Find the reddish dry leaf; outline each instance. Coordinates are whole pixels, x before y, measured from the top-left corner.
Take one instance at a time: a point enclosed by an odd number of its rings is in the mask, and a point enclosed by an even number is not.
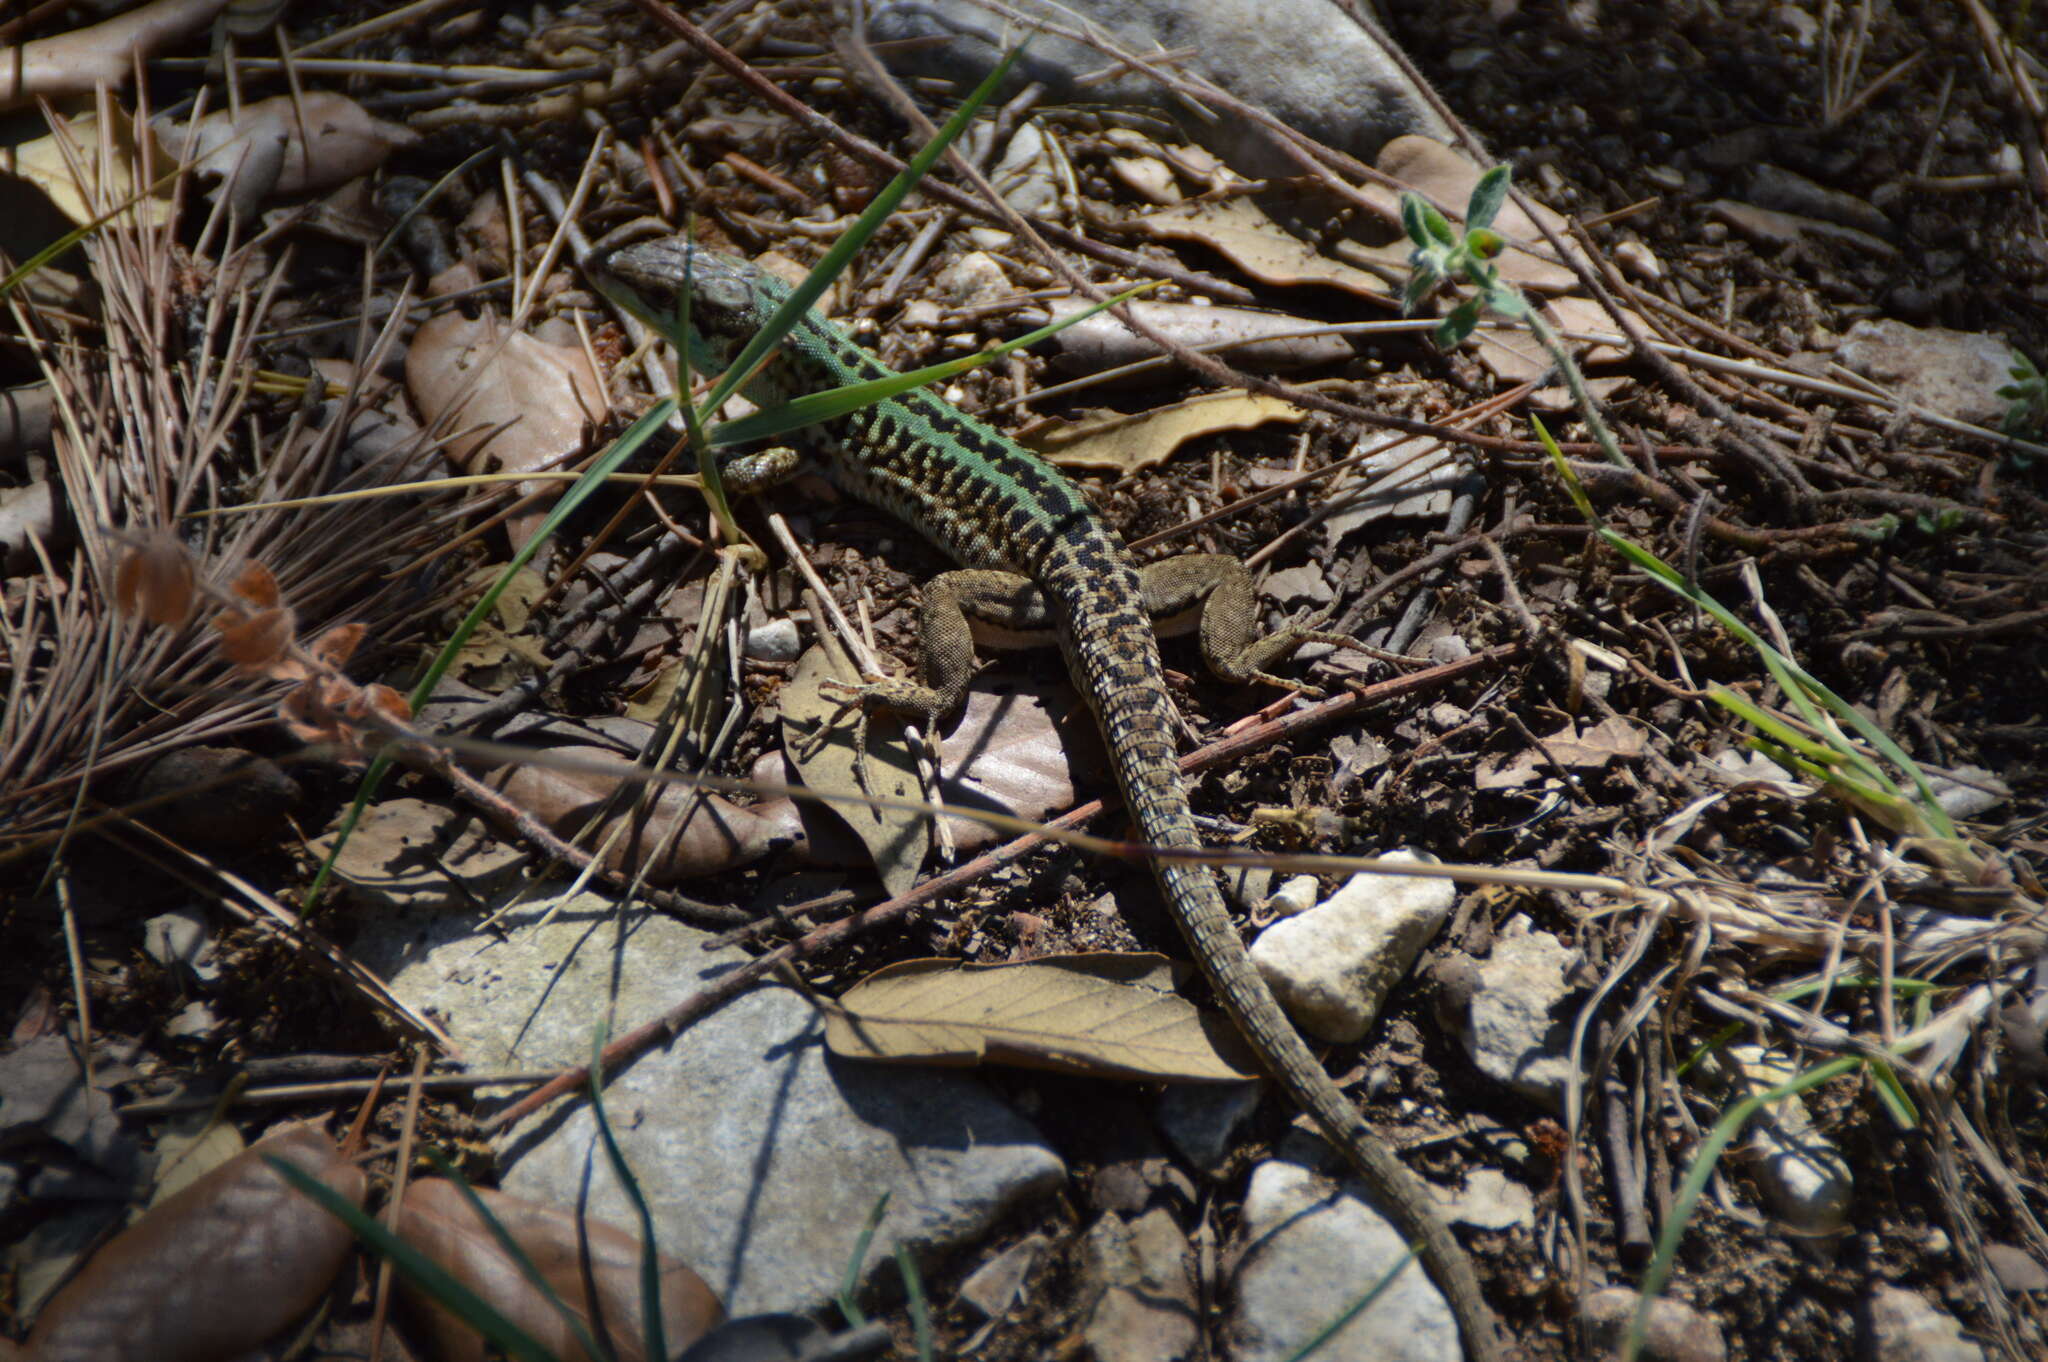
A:
[[[281,663],[293,638],[295,623],[291,611],[280,608],[269,608],[252,614],[231,610],[222,613],[212,622],[221,635],[220,648],[222,655],[246,673],[265,673]]]
[[[263,563],[252,560],[243,567],[230,587],[232,593],[258,610],[278,607],[281,603],[281,592],[274,576]]]
[[[644,818],[633,811],[633,800],[616,801],[621,777],[551,768],[542,752],[530,762],[498,768],[486,776],[487,782],[559,835],[591,838],[608,848],[601,861],[607,869],[645,874],[649,884],[667,885],[749,864],[773,852],[798,857],[806,843],[803,821],[792,800],[777,799],[750,806],[737,805],[719,796],[672,785],[664,786]],[[616,754],[601,748],[563,747],[548,750],[571,756],[617,762]],[[612,838],[608,832],[622,820],[630,820],[626,836]],[[678,832],[675,821],[686,813],[688,817]]]
[[[310,650],[316,660],[336,668],[344,666],[365,635],[367,627],[363,622],[350,622],[331,628],[312,643]]]
[[[124,613],[140,615],[151,624],[173,628],[182,626],[192,615],[195,603],[195,581],[191,560],[176,542],[166,538],[129,551],[117,568],[115,588],[117,605]]]
[[[330,1139],[310,1124],[292,1123],[167,1199],[101,1249],[43,1311],[27,1344],[36,1362],[213,1362],[254,1348],[301,1316],[325,1292],[353,1246],[350,1230],[287,1184],[263,1159],[274,1155],[302,1169],[360,1206],[365,1189],[364,1173],[342,1158]]]
[[[503,1193],[478,1188],[477,1195],[568,1306],[602,1339],[608,1335],[619,1362],[644,1362],[640,1298],[640,1240],[618,1227]],[[530,1285],[456,1185],[445,1179],[423,1179],[410,1184],[399,1209],[398,1234],[527,1331],[558,1362],[588,1362],[557,1310]],[[661,1257],[660,1288],[666,1343],[672,1353],[681,1350],[725,1318],[721,1304],[699,1276],[681,1261]],[[411,1284],[401,1280],[400,1300],[407,1322],[427,1345],[422,1351],[448,1362],[480,1362],[485,1350],[481,1338]],[[595,1289],[602,1331],[593,1323],[585,1269]]]
[[[365,691],[371,708],[380,713],[391,722],[400,725],[409,725],[413,717],[411,705],[405,696],[391,687],[380,683],[368,686]]]

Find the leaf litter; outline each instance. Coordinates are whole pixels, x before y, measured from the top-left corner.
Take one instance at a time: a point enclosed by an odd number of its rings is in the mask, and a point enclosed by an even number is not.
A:
[[[1498,1247],[1501,1271],[1620,1272],[1597,1225],[1627,1222],[1626,1188],[1656,1209],[1718,1097],[1667,1064],[1731,1025],[1804,1048],[1805,1062],[1882,1045],[1944,1145],[1894,1133],[1876,1068],[1823,1088],[1823,1127],[1854,1153],[1857,1226],[1901,1245],[1939,1229],[1961,1248],[1955,1263],[1904,1254],[1897,1268],[2010,1350],[2029,1326],[1985,1281],[1976,1244],[2038,1254],[2038,1101],[2001,1085],[2006,1059],[2023,1069],[2040,993],[2033,715],[2027,697],[2039,530],[2033,456],[1983,435],[1905,421],[1881,391],[1824,408],[1789,357],[1828,354],[1866,299],[1958,327],[2006,329],[2023,352],[2044,341],[2008,300],[2040,272],[2012,232],[1979,230],[1980,193],[1932,183],[1992,160],[2006,119],[1995,84],[1958,79],[1952,99],[1917,71],[1830,135],[1862,156],[1825,167],[1795,134],[1808,88],[1794,77],[1765,92],[1786,105],[1770,154],[1866,190],[1917,245],[1984,242],[1957,261],[1896,283],[1890,253],[1808,227],[1755,244],[1707,231],[1741,157],[1674,125],[1641,84],[1735,38],[1647,15],[1543,12],[1456,6],[1437,26],[1407,33],[1467,114],[1484,113],[1501,145],[1562,148],[1525,177],[1541,198],[1576,215],[1620,214],[1588,230],[1600,251],[1653,246],[1661,288],[1625,292],[1628,316],[1755,367],[1633,375],[1615,396],[1633,469],[1576,465],[1609,520],[1730,601],[1741,555],[1763,561],[1745,610],[1779,622],[1781,645],[1872,710],[1926,766],[1980,765],[2006,778],[2009,797],[1977,831],[1971,882],[1930,873],[1918,855],[1936,833],[1809,770],[1803,782],[1728,783],[1716,763],[1746,733],[1706,698],[1715,684],[1737,688],[1806,738],[1808,725],[1761,667],[1588,540],[1518,419],[1489,412],[1460,435],[1490,471],[1479,524],[1436,541],[1389,518],[1357,522],[1328,573],[1349,630],[1439,660],[1542,626],[1547,641],[1497,680],[1526,726],[1498,723],[1499,690],[1399,700],[1377,725],[1396,755],[1360,777],[1335,745],[1299,744],[1247,759],[1201,797],[1204,808],[1265,805],[1343,812],[1269,827],[1351,826],[1479,863],[1615,871],[1680,888],[1667,917],[1636,919],[1607,901],[1548,890],[1513,901],[1605,962],[1579,1009],[1602,1074],[1631,1084],[1630,1124],[1569,1111],[1571,1148],[1547,1171],[1541,1153],[1511,1171],[1534,1186],[1562,1167],[1551,1257],[1528,1241]],[[9,580],[10,658],[32,658],[31,637],[89,641],[92,664],[41,670],[0,719],[9,825],[47,836],[62,828],[85,776],[171,745],[186,727],[258,729],[277,718],[343,756],[365,755],[370,691],[336,671],[385,668],[445,581],[417,550],[450,550],[457,518],[423,496],[348,517],[309,507],[207,528],[173,565],[137,566],[81,519],[83,578],[37,568]],[[1861,1274],[1841,1257],[1804,1260],[1746,1206],[1751,1177],[1731,1166],[1685,1241],[1679,1276],[1756,1355],[1836,1356],[1846,1344],[1813,1296],[1859,1290]],[[1259,281],[1262,258],[1292,260],[1285,304],[1313,320],[1344,290],[1383,294],[1400,253],[1291,245],[1249,196],[1217,179],[1152,241],[1199,243],[1176,267]],[[288,402],[182,420],[108,402],[92,373],[71,369],[65,397],[126,450],[163,452],[167,482],[116,453],[115,522],[141,526],[212,478],[207,460],[249,475],[257,450],[158,441],[163,430],[281,430],[294,420]],[[1409,1000],[1428,1042],[1409,1048],[1397,1033],[1368,1054],[1400,1061],[1370,1111],[1482,1163],[1452,1114],[1535,1129],[1517,1100],[1476,1084],[1421,988]],[[1169,939],[1107,918],[1058,861],[978,888],[941,921],[968,955],[1002,954],[1018,913],[1065,945]],[[776,185],[716,151],[687,169],[714,230],[808,259],[801,157],[771,135],[756,147]],[[1227,504],[1251,479],[1239,466],[1275,445],[1203,436],[1190,454],[1096,490],[1132,537],[1170,528],[1183,506]],[[1482,380],[1457,360],[1377,341],[1359,349],[1383,415],[1433,422]],[[896,526],[818,511],[802,538],[841,583],[868,561],[930,569]],[[1083,195],[1104,194],[1101,167],[1150,153],[1054,120],[1047,125]],[[604,700],[603,646],[546,647],[549,706]],[[1314,508],[1312,490],[1202,531],[1249,552]],[[1563,63],[1516,95],[1504,46],[1542,33]],[[132,689],[159,702],[107,714],[89,679],[146,652]],[[203,633],[135,634],[95,604],[118,594],[159,626],[220,619]],[[1498,903],[1474,894],[1447,948],[1485,950]],[[502,250],[521,269],[547,226],[523,199]],[[1632,114],[1573,131],[1579,89],[1602,89]],[[565,457],[605,400],[571,382],[577,432],[517,471]],[[1040,1303],[1012,1340],[1063,1337],[1072,1317]],[[1199,718],[1238,712],[1237,699],[1203,681],[1182,694]],[[264,563],[219,600],[199,587],[217,563]],[[63,470],[74,506],[109,504],[76,457]],[[1803,72],[1796,45],[1761,49],[1750,74]],[[757,666],[741,678],[751,699],[778,697],[787,673]],[[1660,68],[1629,49],[1683,38],[1686,61]],[[751,727],[733,756],[740,770],[781,741]],[[342,439],[277,441],[317,464],[337,456]],[[990,372],[958,385],[967,403],[1010,395]],[[525,422],[460,413],[443,429],[481,433]],[[323,476],[277,469],[264,494],[320,486]],[[1910,110],[1956,109],[1942,139],[1914,126]],[[836,973],[881,963],[892,949],[869,938]],[[1886,16],[1879,44],[1918,39],[1913,17]],[[907,221],[898,272],[915,285],[919,246]],[[1595,458],[1582,430],[1558,429],[1568,459]],[[849,280],[842,305],[871,305],[878,281]],[[2001,1097],[1966,1111],[1946,1096],[1956,1086]],[[139,331],[109,348],[138,374]],[[1465,193],[1412,171],[1453,212]],[[1005,265],[1025,288],[1050,283],[1037,265]],[[1565,329],[1610,332],[1607,316],[1583,311]],[[1579,1180],[1579,1159],[1636,1180]],[[298,305],[305,277],[277,278],[278,299]],[[593,348],[608,361],[626,347],[601,326]],[[168,247],[132,237],[109,262]],[[1968,54],[1969,33],[1941,28],[1932,38]],[[236,670],[275,688],[252,702]],[[116,1025],[149,1026],[115,1003]],[[1593,42],[1569,24],[1609,25]],[[1742,115],[1709,101],[1709,122]]]

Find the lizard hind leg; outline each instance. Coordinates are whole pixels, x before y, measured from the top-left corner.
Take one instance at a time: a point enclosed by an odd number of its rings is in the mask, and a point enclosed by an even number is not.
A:
[[[943,573],[926,584],[918,614],[922,682],[889,676],[856,685],[842,682],[826,683],[845,698],[847,709],[858,709],[856,748],[864,761],[866,717],[878,709],[914,719],[935,741],[937,726],[959,711],[977,667],[975,648],[977,641],[996,647],[1032,646],[1053,641],[1054,615],[1044,591],[1029,578],[999,570],[972,569]]]
[[[1277,629],[1263,635],[1259,628],[1257,590],[1250,571],[1233,556],[1218,554],[1190,554],[1145,565],[1140,572],[1147,610],[1158,620],[1161,635],[1197,629],[1204,660],[1216,677],[1235,684],[1261,682],[1312,696],[1321,694],[1315,687],[1268,671],[1305,643],[1320,642],[1349,647],[1359,646],[1349,636],[1321,629],[1329,612],[1301,612]]]

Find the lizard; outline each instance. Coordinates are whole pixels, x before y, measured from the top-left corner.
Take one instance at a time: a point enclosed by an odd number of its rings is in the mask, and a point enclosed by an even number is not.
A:
[[[923,388],[805,429],[820,470],[841,491],[897,515],[963,566],[928,582],[919,614],[922,683],[890,677],[853,688],[860,705],[907,714],[930,727],[958,711],[975,669],[976,626],[996,643],[1056,638],[1105,738],[1126,804],[1143,841],[1158,847],[1194,850],[1201,845],[1176,757],[1179,715],[1165,684],[1155,630],[1197,628],[1206,663],[1224,680],[1302,687],[1265,671],[1308,640],[1350,641],[1298,620],[1258,638],[1256,589],[1248,568],[1229,554],[1189,554],[1140,567],[1076,485],[1031,451]],[[1153,867],[1172,915],[1225,1011],[1247,1036],[1261,1062],[1351,1164],[1376,1202],[1411,1240],[1451,1310],[1471,1362],[1494,1362],[1505,1354],[1469,1256],[1453,1235],[1434,1199],[1343,1095],[1283,1013],[1240,940],[1210,866],[1160,859]],[[721,372],[790,292],[787,285],[749,262],[666,237],[613,249],[598,264],[609,294],[690,355],[700,372]],[[802,318],[744,390],[763,403],[888,376],[892,371],[815,309]],[[750,464],[744,456],[725,465],[728,489],[747,494],[790,475],[799,463],[786,457]],[[680,325],[684,290],[689,294],[689,332]]]

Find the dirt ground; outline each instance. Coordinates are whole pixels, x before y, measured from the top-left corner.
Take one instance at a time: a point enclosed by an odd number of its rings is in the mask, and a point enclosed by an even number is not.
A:
[[[1263,571],[1316,568],[1335,621],[1369,642],[1418,609],[1428,622],[1403,644],[1430,663],[1497,650],[1484,672],[1401,695],[1262,746],[1199,779],[1194,802],[1236,846],[1361,854],[1413,845],[1453,862],[1596,875],[1686,889],[1685,913],[1593,912],[1581,893],[1471,886],[1365,1044],[1329,1050],[1329,1068],[1420,1173],[1450,1183],[1512,1135],[1511,1175],[1535,1194],[1533,1224],[1466,1236],[1494,1306],[1533,1358],[1592,1355],[1572,1321],[1588,1281],[1636,1285],[1647,1255],[1611,1180],[1616,1125],[1596,1100],[1573,1138],[1556,1113],[1481,1075],[1442,1021],[1453,975],[1518,914],[1582,953],[1560,1016],[1591,1010],[1634,1141],[1651,1234],[1725,1098],[1686,1067],[1694,1050],[1741,1036],[1816,1065],[1950,1017],[1960,1043],[1898,1065],[1918,1123],[1904,1126],[1870,1063],[1802,1097],[1854,1180],[1841,1226],[1806,1237],[1765,1206],[1747,1163],[1730,1159],[1682,1240],[1668,1293],[1714,1321],[1732,1359],[1839,1359],[1856,1353],[1859,1308],[1882,1282],[1956,1316],[1990,1356],[2041,1356],[2044,1292],[2003,1286],[1986,1244],[2047,1264],[2040,999],[2048,524],[2041,463],[1995,439],[1812,386],[1863,319],[1995,336],[2026,356],[2048,356],[2043,139],[1978,20],[2015,33],[2024,5],[1855,5],[1397,2],[1382,17],[1448,105],[1536,200],[1577,223],[1643,318],[1724,363],[1631,361],[1597,369],[1630,468],[1607,468],[1575,413],[1546,413],[1606,525],[1679,569],[1890,736],[1906,759],[1999,791],[1958,833],[1778,772],[1743,786],[1710,768],[1758,731],[1708,694],[1724,686],[1772,716],[1799,713],[1757,654],[1593,535],[1517,406],[1449,419],[1513,385],[1465,352],[1447,356],[1412,336],[1361,339],[1354,359],[1296,376],[1349,379],[1341,399],[1411,422],[1455,425],[1481,484],[1468,528],[1382,517],[1333,547],[1316,530],[1317,484],[1177,535],[1176,545],[1249,556],[1279,541]],[[388,1016],[287,936],[217,911],[218,973],[202,988],[144,949],[138,924],[172,907],[225,900],[224,874],[289,908],[305,904],[316,863],[301,841],[348,805],[361,768],[300,758],[276,711],[292,677],[235,678],[200,635],[155,655],[97,748],[23,737],[1,768],[0,990],[17,1045],[73,1025],[84,996],[118,1102],[221,1093],[236,1073],[258,1087],[307,1054],[408,1066]],[[530,272],[554,222],[529,198],[522,237],[508,236],[500,196],[518,173],[574,185],[600,125],[617,139],[578,214],[590,238],[669,204],[644,171],[653,163],[731,246],[813,262],[824,244],[797,209],[856,208],[882,175],[687,53],[635,86],[543,120],[461,120],[409,84],[307,68],[305,86],[383,96],[378,115],[419,133],[313,226],[282,224],[249,274],[226,270],[192,212],[166,248],[180,275],[158,334],[173,368],[228,332],[211,304],[255,289],[292,244],[250,365],[292,381],[256,392],[189,483],[122,504],[232,505],[277,495],[262,473],[310,408],[304,377],[358,340],[321,324],[390,309],[439,265],[470,260],[480,296],[509,259]],[[1220,1177],[1169,1176],[1150,1086],[998,1068],[988,1080],[1033,1116],[1074,1172],[1067,1189],[1014,1215],[985,1245],[927,1269],[941,1356],[981,1327],[951,1300],[976,1266],[1034,1234],[1053,1244],[976,1358],[1081,1356],[1090,1288],[1079,1239],[1105,1207],[1165,1204],[1214,1257],[1238,1225],[1245,1172],[1294,1119],[1271,1092]],[[330,543],[302,511],[242,544],[277,570],[305,640],[341,620],[367,624],[351,674],[406,690],[511,544],[486,503],[451,500],[345,511]],[[1061,950],[1183,950],[1141,867],[1042,850],[911,916],[805,956],[804,975],[826,994],[891,961],[941,952],[987,962]],[[469,676],[494,694],[520,680],[523,638],[562,659],[525,703],[562,716],[620,715],[687,652],[682,608],[607,595],[569,564],[586,550],[614,569],[669,537],[663,520],[621,495],[567,525],[550,565],[574,584],[495,636],[505,664]],[[1105,516],[1134,542],[1352,454],[1362,423],[1327,411],[1305,422],[1200,438],[1127,476],[1080,473]],[[652,51],[666,40],[629,4],[452,28],[402,27],[321,55],[519,68]],[[203,739],[272,759],[293,782],[158,828],[201,858],[171,854],[152,835],[80,833],[51,877],[46,835],[88,790],[94,811],[146,796],[132,782],[157,750]],[[92,726],[91,670],[61,663],[101,616],[70,618],[33,561],[9,560],[6,737]],[[916,586],[947,564],[883,515],[842,505],[805,545],[838,600],[867,599],[884,650],[914,657]],[[906,154],[917,140],[864,81],[844,79],[809,7],[789,5],[761,28],[750,60],[840,126]],[[894,327],[970,247],[949,234],[884,303],[878,267],[839,300],[904,369],[1017,333],[996,308],[946,311],[943,326]],[[1338,289],[1261,287],[1214,249],[1101,228],[1098,237],[1315,321],[1354,321],[1362,308]],[[31,1173],[84,1158],[29,1120],[0,1130],[9,1169],[0,1241],[27,1238],[62,1208]],[[1048,112],[1096,223],[1141,212],[1098,113]],[[780,890],[773,864],[723,867],[654,894],[671,911],[726,925]],[[1168,644],[1176,694],[1202,742],[1274,697],[1209,680],[1190,648]],[[718,769],[742,777],[783,743],[773,703],[791,668],[749,664],[745,715]],[[1171,369],[1134,385],[1032,403],[1036,415],[1164,407],[1206,386]],[[960,378],[951,395],[982,409],[1067,375],[1032,357]],[[418,1113],[419,1133],[487,1175],[467,1102],[437,1096]],[[589,349],[608,366],[632,347],[566,266],[548,322],[585,310]],[[309,1355],[354,1355],[369,1331],[366,1288],[341,1292]],[[400,196],[454,175],[366,285],[362,248],[398,221]],[[282,21],[296,48],[367,17],[368,6],[305,3]],[[1895,984],[1835,989],[1816,1015],[1772,1002],[1785,987],[1848,975]],[[1912,935],[1931,918],[2005,930],[1935,947]],[[1310,678],[1336,692],[1404,673],[1322,664]],[[192,62],[146,82],[158,109],[199,88]],[[819,917],[887,897],[854,874]],[[387,1154],[406,1117],[386,1100],[367,1133]],[[330,898],[310,923],[347,948],[347,909]],[[448,783],[416,767],[392,791],[448,799]],[[674,494],[662,514],[701,535],[698,500]],[[7,344],[5,383],[35,376],[29,347]],[[763,952],[809,929],[783,921],[747,938]],[[228,1106],[226,1119],[254,1131],[282,1109]],[[348,1102],[311,1100],[281,1110],[346,1119]],[[2030,91],[2048,80],[2030,55],[2005,53]],[[33,693],[81,695],[33,722]],[[208,1024],[170,1026],[203,993]],[[885,1316],[906,1348],[913,1328],[900,1303]],[[915,235],[885,228],[871,261]],[[20,1261],[0,1302],[24,1302]],[[203,56],[203,35],[160,55]]]

